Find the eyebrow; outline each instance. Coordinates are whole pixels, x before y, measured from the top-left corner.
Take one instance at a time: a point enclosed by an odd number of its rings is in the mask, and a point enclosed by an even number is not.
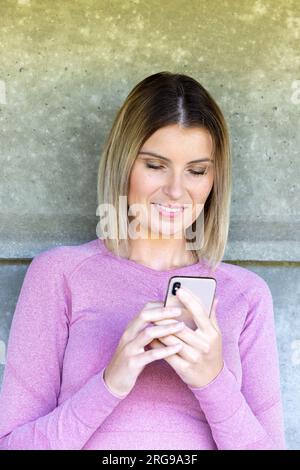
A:
[[[167,162],[171,162],[171,160],[154,152],[150,151],[140,151],[139,154],[145,154],[160,158],[161,159],[167,161]],[[194,163],[212,161],[214,160],[210,158],[205,158],[193,160],[187,163]]]

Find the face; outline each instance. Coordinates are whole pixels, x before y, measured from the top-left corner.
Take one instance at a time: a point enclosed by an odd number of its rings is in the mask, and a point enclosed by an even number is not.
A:
[[[132,210],[134,204],[138,204],[141,211],[131,213],[138,216],[140,225],[140,236],[157,238],[162,234],[171,236],[175,234],[183,236],[185,230],[198,217],[213,186],[214,172],[212,157],[213,145],[212,137],[206,129],[200,128],[184,128],[176,124],[164,127],[156,131],[142,146],[131,171],[129,186],[128,203]],[[179,210],[171,212],[161,206],[179,206]],[[155,152],[156,156],[150,154]]]

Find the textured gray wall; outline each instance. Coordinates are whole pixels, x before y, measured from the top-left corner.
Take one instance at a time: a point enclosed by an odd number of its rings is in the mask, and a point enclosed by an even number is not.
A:
[[[273,295],[280,360],[287,439],[290,449],[300,449],[300,407],[299,402],[300,380],[300,322],[298,313],[300,296],[299,202],[300,94],[300,4],[298,0],[197,0],[182,1],[150,0],[115,1],[89,0],[0,0],[0,165],[0,381],[5,367],[6,346],[15,306],[28,264],[34,255],[50,247],[62,244],[79,244],[96,237],[96,181],[100,150],[117,110],[132,87],[147,75],[164,70],[189,74],[201,82],[214,96],[223,110],[230,127],[233,157],[233,191],[230,234],[224,260],[244,266],[260,274],[268,283]]]

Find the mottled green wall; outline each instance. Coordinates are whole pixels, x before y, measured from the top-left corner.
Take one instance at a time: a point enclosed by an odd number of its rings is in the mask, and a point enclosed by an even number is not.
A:
[[[0,9],[0,258],[1,300],[0,325],[0,367],[4,368],[6,342],[24,270],[20,263],[28,262],[38,252],[58,244],[78,244],[96,237],[96,182],[100,151],[116,112],[133,86],[147,75],[164,70],[191,75],[203,84],[220,104],[230,127],[233,161],[233,190],[230,235],[225,260],[236,262],[260,273],[268,282],[273,293],[281,364],[287,437],[290,448],[300,448],[300,412],[296,391],[300,383],[300,323],[298,315],[300,251],[299,247],[300,111],[300,2],[296,0],[205,0],[174,1],[28,0],[0,0]]]

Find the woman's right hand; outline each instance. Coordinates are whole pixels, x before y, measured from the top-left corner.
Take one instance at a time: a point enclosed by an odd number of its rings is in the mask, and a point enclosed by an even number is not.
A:
[[[113,393],[123,398],[129,393],[134,386],[138,377],[146,365],[156,360],[164,358],[177,353],[181,348],[181,344],[169,346],[163,346],[162,348],[152,349],[145,351],[145,347],[155,339],[180,331],[184,327],[184,323],[169,320],[169,324],[158,326],[151,323],[165,319],[170,319],[181,315],[181,308],[164,307],[162,302],[148,302],[141,311],[127,326],[120,340],[113,357],[104,372],[103,377],[106,385]]]

